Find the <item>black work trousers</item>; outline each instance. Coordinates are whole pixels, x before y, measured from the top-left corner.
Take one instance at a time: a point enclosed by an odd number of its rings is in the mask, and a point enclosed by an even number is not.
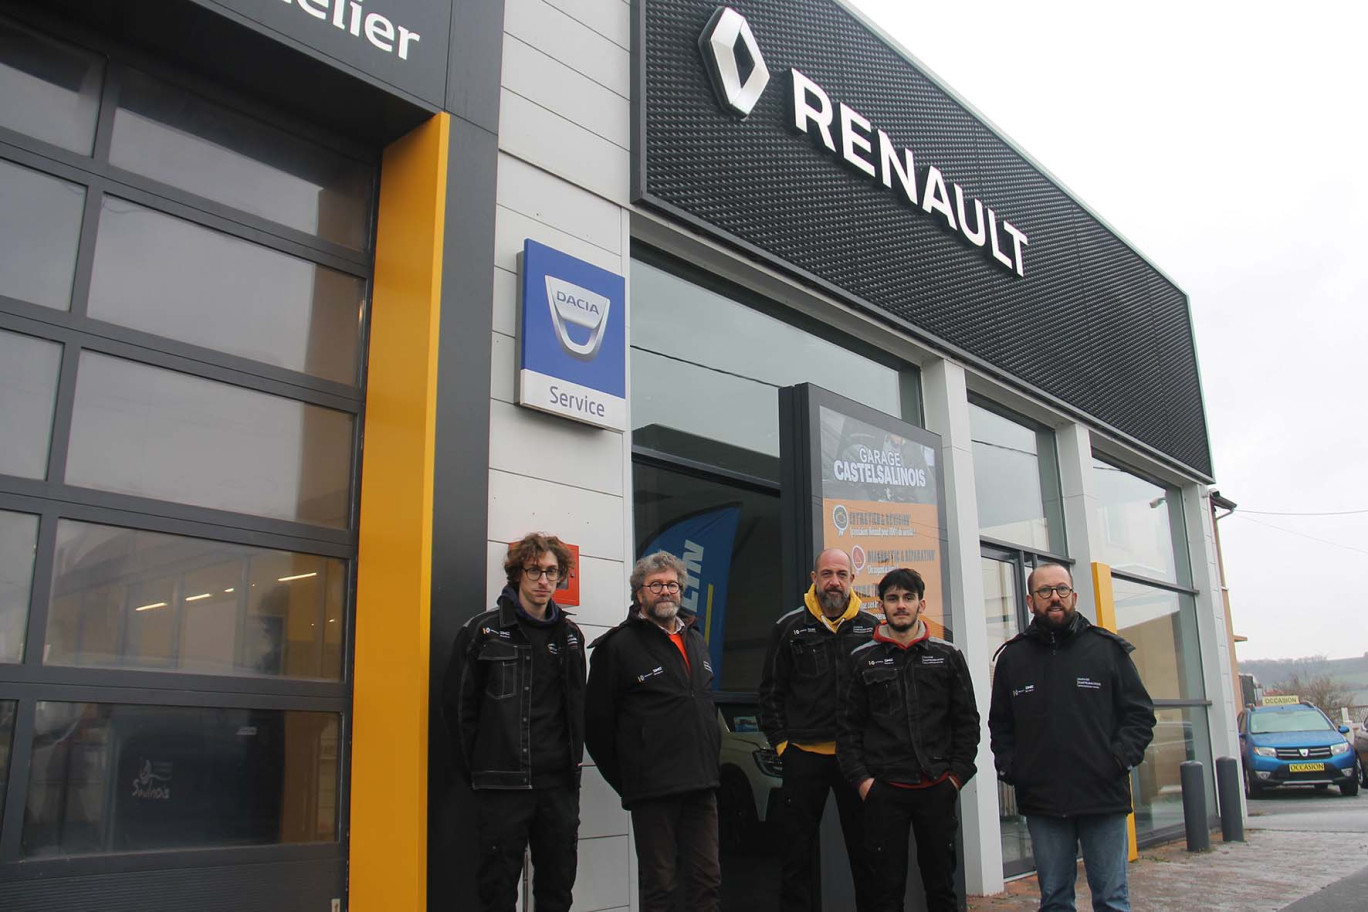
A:
[[[856,910],[864,912],[871,909],[871,870],[864,850],[863,811],[858,791],[842,776],[835,756],[808,752],[791,745],[782,754],[783,782],[781,792],[782,855],[781,908],[786,912],[821,912],[819,865],[820,825],[829,793],[834,793],[855,891]]]
[[[866,844],[874,874],[873,912],[901,912],[906,891],[910,828],[916,839],[917,862],[925,892],[927,912],[957,912],[957,899],[954,886],[954,873],[956,865],[955,840],[957,829],[957,789],[949,780],[921,789],[902,788],[875,781],[863,802]]]
[[[517,899],[517,890],[523,867],[524,851],[530,846],[533,869],[533,895],[537,912],[569,912],[577,867],[577,838],[579,822],[579,786],[573,785],[523,790],[475,789],[476,832],[479,845],[477,889],[481,912],[513,912]]]
[[[719,912],[721,879],[719,855],[717,799],[715,790],[705,789],[657,799],[644,800],[633,804],[631,814],[637,859],[640,912],[669,912],[673,908],[681,908],[690,912]],[[683,880],[684,902],[682,907],[675,905],[673,898]]]

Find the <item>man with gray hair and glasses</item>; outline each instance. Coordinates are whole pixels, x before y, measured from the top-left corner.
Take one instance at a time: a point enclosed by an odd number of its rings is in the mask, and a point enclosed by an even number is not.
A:
[[[716,789],[719,785],[720,736],[712,693],[713,675],[708,649],[701,635],[678,615],[687,574],[683,562],[661,550],[638,560],[630,575],[633,604],[627,619],[591,644],[591,663],[586,696],[586,746],[602,775],[631,814],[638,865],[640,912],[668,912],[683,881],[683,908],[696,912],[719,912],[720,878]]]
[[[1094,625],[1075,610],[1078,598],[1069,569],[1056,563],[1042,563],[1028,577],[1027,588],[1033,620],[1026,630],[1005,643],[995,657],[989,726],[998,779],[1015,787],[1016,802],[1027,819],[1041,896],[1040,912],[1074,912],[1076,860],[1081,847],[1094,912],[1130,912],[1127,878],[1128,838],[1127,816],[1132,808],[1128,772],[1142,761],[1156,722],[1152,702],[1129,655],[1135,648],[1115,633]]]

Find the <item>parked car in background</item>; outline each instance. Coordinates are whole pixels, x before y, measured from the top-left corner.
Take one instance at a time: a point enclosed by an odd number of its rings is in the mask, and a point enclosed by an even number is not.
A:
[[[760,836],[765,822],[773,820],[782,780],[782,760],[770,746],[758,723],[758,706],[748,700],[733,700],[723,693],[716,697],[721,743],[719,805],[719,836],[724,847],[733,849],[742,848]]]
[[[1291,786],[1311,786],[1322,789],[1335,784],[1346,798],[1356,795],[1361,784],[1356,752],[1345,736],[1349,731],[1348,726],[1336,726],[1320,709],[1306,702],[1295,704],[1250,706],[1240,715],[1239,726],[1244,784],[1247,799],[1257,797],[1267,789]]]
[[[1368,715],[1365,716],[1354,735],[1354,748],[1358,760],[1360,781],[1363,786],[1368,787]]]

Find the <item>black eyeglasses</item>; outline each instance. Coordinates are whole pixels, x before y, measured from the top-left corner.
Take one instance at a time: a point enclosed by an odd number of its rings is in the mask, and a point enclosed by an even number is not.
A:
[[[1053,586],[1045,586],[1035,589],[1033,593],[1036,597],[1042,600],[1049,599],[1053,593],[1057,593],[1061,599],[1067,598],[1074,591],[1071,586],[1064,584]]]
[[[554,582],[558,580],[560,576],[560,571],[558,567],[530,567],[524,566],[523,571],[527,578],[535,581],[540,579],[544,576],[549,581]]]
[[[648,589],[654,594],[659,594],[663,592],[667,592],[671,594],[675,594],[679,592],[681,588],[680,583],[672,581],[668,582],[654,581],[645,585],[644,588]]]

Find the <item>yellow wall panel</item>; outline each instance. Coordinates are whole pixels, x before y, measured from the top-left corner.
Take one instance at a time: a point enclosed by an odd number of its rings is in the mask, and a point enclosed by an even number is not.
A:
[[[426,906],[428,700],[432,501],[438,330],[449,130],[448,115],[439,114],[386,149],[383,158],[369,348],[359,530],[350,821],[349,908],[358,912],[422,912]]]

